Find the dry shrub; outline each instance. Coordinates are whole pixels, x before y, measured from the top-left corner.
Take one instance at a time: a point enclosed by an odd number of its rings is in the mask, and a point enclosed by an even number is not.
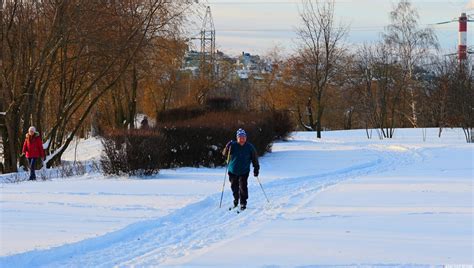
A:
[[[180,121],[198,117],[202,115],[206,112],[204,109],[197,107],[183,107],[185,108],[180,108],[170,109],[159,113],[157,120],[157,122],[166,123]]]
[[[102,171],[108,175],[119,175],[123,174],[132,175],[151,175],[159,172],[161,166],[164,144],[163,136],[156,130],[141,130],[119,130],[110,132],[102,138],[102,141],[104,150],[101,159]]]
[[[254,145],[259,155],[271,151],[273,140],[286,138],[292,129],[290,118],[285,112],[239,112],[233,111],[219,112],[215,111],[206,113],[200,116],[193,114],[192,118],[170,122],[160,122],[154,129],[146,130],[133,130],[113,131],[103,137],[104,153],[101,160],[102,169],[105,174],[151,175],[158,172],[162,168],[172,168],[188,166],[195,167],[212,167],[224,164],[224,158],[221,153],[223,148],[228,141],[235,138],[235,133],[238,128],[243,128],[247,131],[248,141]],[[175,118],[181,118],[181,114]]]
[[[224,164],[224,159],[221,154],[222,149],[228,141],[235,138],[235,131],[239,128],[244,128],[248,136],[248,141],[256,147],[259,155],[271,151],[272,144],[275,139],[283,139],[287,137],[292,129],[290,118],[286,113],[282,112],[231,112],[209,112],[202,116],[187,120],[158,125],[159,130],[163,133],[167,141],[164,160],[166,167],[196,166],[203,166],[212,167]]]

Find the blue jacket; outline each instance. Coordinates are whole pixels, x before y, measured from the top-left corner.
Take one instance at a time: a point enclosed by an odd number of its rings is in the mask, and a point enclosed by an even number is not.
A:
[[[259,165],[257,152],[254,146],[250,143],[246,142],[243,146],[234,141],[231,144],[229,148],[230,150],[230,160],[228,164],[228,169],[230,173],[237,175],[247,175],[250,171],[250,163],[252,163],[254,168],[254,173],[259,171],[260,166]],[[227,148],[224,148],[223,154],[226,158],[228,153]]]

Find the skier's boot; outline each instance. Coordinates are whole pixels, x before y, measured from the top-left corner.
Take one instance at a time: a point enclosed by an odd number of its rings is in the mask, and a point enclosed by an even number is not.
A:
[[[238,207],[238,200],[234,200],[233,203],[233,207],[229,208],[229,210],[234,209]]]
[[[246,204],[241,204],[240,210],[242,211],[246,209]]]

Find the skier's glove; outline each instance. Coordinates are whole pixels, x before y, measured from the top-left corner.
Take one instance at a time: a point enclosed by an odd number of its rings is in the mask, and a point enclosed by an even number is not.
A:
[[[254,176],[257,177],[258,177],[259,173],[259,171],[258,170],[254,170]]]
[[[231,140],[225,145],[227,146],[225,146],[227,150],[229,149],[233,141]]]

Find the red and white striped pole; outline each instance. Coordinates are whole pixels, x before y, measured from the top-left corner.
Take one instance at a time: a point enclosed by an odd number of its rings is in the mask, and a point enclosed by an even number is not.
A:
[[[458,60],[461,62],[467,59],[467,23],[468,19],[466,13],[462,13],[460,17],[459,18],[459,37],[458,56]]]

